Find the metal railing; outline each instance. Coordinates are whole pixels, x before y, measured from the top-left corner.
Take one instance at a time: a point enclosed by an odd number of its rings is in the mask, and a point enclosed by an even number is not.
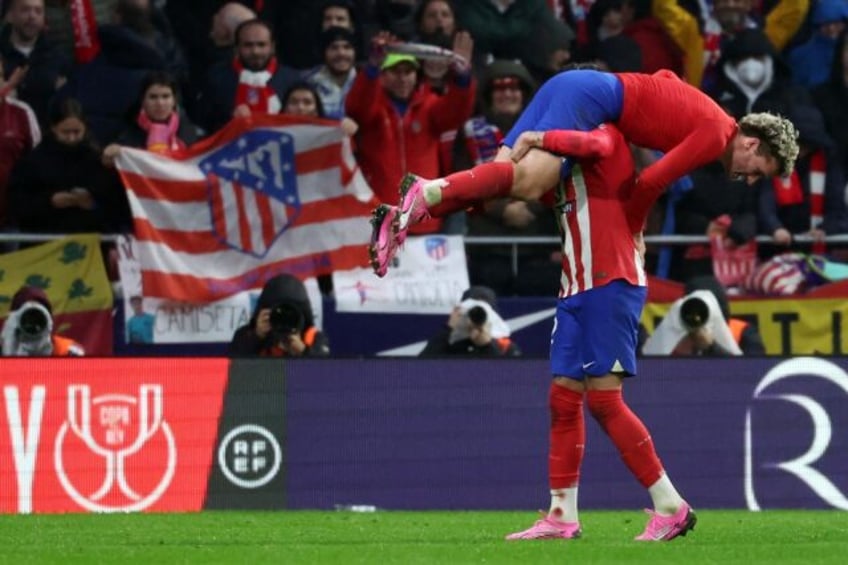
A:
[[[465,245],[489,245],[510,246],[512,271],[516,276],[518,272],[518,250],[520,246],[553,245],[559,245],[561,240],[555,236],[519,236],[511,237],[489,236],[469,236],[465,235],[464,240]],[[656,245],[671,246],[700,244],[707,244],[711,240],[705,235],[645,235],[645,244],[651,246]],[[40,234],[0,233],[0,242],[45,242],[74,234]],[[848,243],[848,234],[828,235],[824,241],[829,244],[843,244]],[[810,245],[816,240],[807,234],[793,235],[793,243],[804,245]],[[122,234],[101,234],[101,240],[105,242],[115,242]],[[758,243],[765,244],[773,243],[773,237],[761,235],[755,238]]]
[[[511,267],[513,275],[518,275],[518,250],[521,245],[559,245],[561,240],[556,236],[498,237],[465,236],[464,241],[467,245],[508,245],[511,249]],[[645,235],[645,244],[651,246],[655,245],[670,246],[702,244],[707,244],[711,241],[707,235]],[[848,234],[826,236],[824,242],[830,244],[848,243]],[[807,234],[793,235],[793,243],[809,245],[816,240]],[[761,235],[755,238],[758,243],[763,244],[773,243],[773,237]]]

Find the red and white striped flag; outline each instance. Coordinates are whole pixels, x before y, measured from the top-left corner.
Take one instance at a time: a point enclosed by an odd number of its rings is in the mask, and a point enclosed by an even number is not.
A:
[[[144,295],[196,303],[214,301],[247,289],[261,288],[268,279],[280,273],[290,273],[302,278],[366,266],[370,227],[367,220],[377,200],[356,166],[349,141],[336,122],[287,116],[260,115],[233,120],[218,133],[171,157],[136,149],[123,149],[116,162],[127,191],[134,222]]]

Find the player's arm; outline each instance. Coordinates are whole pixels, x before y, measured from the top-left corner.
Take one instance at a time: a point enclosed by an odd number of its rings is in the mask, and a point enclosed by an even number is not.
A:
[[[611,155],[614,147],[614,141],[609,131],[602,126],[589,132],[571,130],[525,131],[519,136],[511,152],[511,159],[515,162],[519,161],[530,149],[539,148],[554,154],[582,159],[600,159]]]

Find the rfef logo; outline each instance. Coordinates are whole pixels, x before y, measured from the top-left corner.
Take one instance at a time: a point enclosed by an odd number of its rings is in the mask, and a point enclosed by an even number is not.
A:
[[[223,474],[230,482],[239,487],[247,489],[257,488],[267,484],[278,474],[282,461],[282,451],[278,442],[272,433],[262,426],[251,424],[246,424],[237,427],[228,432],[219,445],[218,454],[218,463]]]

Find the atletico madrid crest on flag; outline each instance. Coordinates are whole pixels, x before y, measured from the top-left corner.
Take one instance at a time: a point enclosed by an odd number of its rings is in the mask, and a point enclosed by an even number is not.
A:
[[[274,242],[296,219],[301,209],[294,163],[295,158],[294,139],[289,134],[267,130],[253,130],[213,152],[199,162],[199,166],[206,176],[208,187],[208,198],[213,230],[218,239],[233,249],[259,257],[264,257]]]
[[[377,200],[355,163],[349,139],[335,121],[287,116],[256,115],[248,119],[236,118],[216,134],[170,157],[139,149],[123,148],[116,162],[130,201],[144,296],[196,303],[210,302],[246,290],[257,289],[276,274],[289,273],[303,279],[368,265],[366,247],[370,239],[369,217]]]

